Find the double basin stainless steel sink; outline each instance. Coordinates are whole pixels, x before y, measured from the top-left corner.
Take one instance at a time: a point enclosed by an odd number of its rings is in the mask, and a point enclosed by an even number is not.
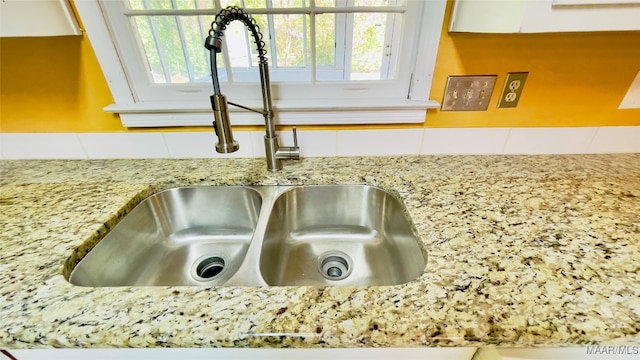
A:
[[[352,285],[359,286],[394,285],[409,282],[422,274],[426,265],[426,258],[400,200],[382,189],[363,185],[308,185],[304,186],[200,186],[175,188],[163,191],[146,198],[118,223],[74,268],[69,277],[71,283],[83,286],[320,286]]]

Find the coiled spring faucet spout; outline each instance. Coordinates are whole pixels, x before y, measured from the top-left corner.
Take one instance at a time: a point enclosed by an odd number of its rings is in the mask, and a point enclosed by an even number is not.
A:
[[[227,103],[244,109],[262,114],[265,121],[266,133],[264,138],[267,161],[267,166],[270,171],[277,171],[282,169],[282,160],[291,159],[298,160],[300,151],[297,142],[297,135],[294,127],[294,147],[281,147],[278,141],[273,118],[268,64],[263,36],[255,20],[240,7],[230,6],[220,11],[216,16],[212,24],[205,42],[205,46],[210,52],[211,71],[214,93],[210,98],[215,120],[213,125],[219,141],[216,145],[216,151],[220,153],[236,152],[239,148],[239,144],[234,140],[228,114]],[[234,20],[239,20],[247,27],[254,39],[257,48],[259,60],[259,69],[261,84],[263,107],[262,111],[252,109],[226,100],[225,96],[221,94],[216,63],[216,54],[222,52],[222,37],[227,26]]]

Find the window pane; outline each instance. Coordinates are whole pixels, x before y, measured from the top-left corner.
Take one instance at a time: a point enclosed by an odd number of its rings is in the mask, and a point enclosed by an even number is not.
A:
[[[401,15],[381,13],[357,13],[353,14],[315,14],[316,71],[315,79],[320,81],[379,80],[393,77],[395,61],[389,47],[393,42],[393,24],[402,21]],[[204,48],[203,43],[214,16],[141,16],[132,17],[154,83],[176,83],[210,81],[209,54]],[[259,15],[255,14],[254,18],[262,33],[268,60],[271,67],[271,78],[275,81],[311,81],[311,19],[309,15],[289,14]],[[223,54],[216,57],[220,80],[227,81],[227,70],[233,71],[233,81],[259,81],[257,50],[253,38],[242,22],[234,20],[226,29],[224,37],[226,48]],[[132,7],[143,8],[199,8],[213,5],[213,0],[127,0]],[[255,7],[278,6],[308,6],[309,0],[228,0],[221,2],[225,5],[233,3]],[[361,0],[356,3],[361,6],[382,6],[398,4],[399,0]],[[330,6],[344,3],[333,0],[317,0],[316,6]],[[224,67],[225,58],[229,61],[230,69]]]
[[[215,8],[214,1],[215,0],[194,0],[197,4],[196,8],[203,9],[211,9]]]
[[[221,0],[221,5],[224,9],[225,8],[229,6],[234,6],[243,7],[242,1],[240,0]]]
[[[178,9],[180,10],[203,9],[211,9],[215,7],[214,0],[142,0],[126,0],[125,3],[127,7],[133,10],[143,10],[147,9],[160,10]]]
[[[150,24],[150,19],[146,17],[136,17],[135,20],[136,27],[140,38],[148,65],[151,72],[152,81],[155,83],[165,83],[167,82],[163,68],[163,65],[159,54],[158,53],[158,48],[153,36]]]
[[[336,26],[335,22],[336,16],[335,14],[323,14],[315,16],[316,32],[315,31],[316,38],[316,58],[317,66],[335,66],[335,47],[336,43],[335,30]]]
[[[146,56],[152,75],[153,81],[157,83],[181,83],[190,81],[182,40],[179,33],[177,23],[177,18],[173,16],[155,16],[153,17],[137,17],[135,22]]]
[[[229,3],[233,2],[237,6],[249,9],[263,8],[267,8],[266,0],[244,0],[242,1],[228,1]],[[224,3],[222,7],[225,7]]]
[[[378,7],[391,6],[400,6],[404,5],[404,0],[354,0],[354,6],[374,6]]]
[[[230,5],[236,6],[247,9],[263,9],[268,7],[266,0],[221,0],[221,6],[223,7],[232,6]],[[307,6],[308,1],[304,0],[272,0],[272,8],[297,8]]]
[[[180,23],[183,34],[190,81],[202,81],[207,80],[210,76],[208,56],[208,51],[203,45],[204,42],[202,34],[207,32],[206,22],[202,21],[200,17],[194,16],[180,16],[178,19]]]
[[[142,0],[130,0],[126,2],[125,3],[126,6],[127,4],[128,8],[136,10],[140,10],[144,9],[144,6]]]
[[[257,67],[259,62],[256,45],[253,37],[242,22],[238,21],[233,21],[227,28],[224,35],[227,47],[227,53],[230,59],[230,64],[232,68],[234,81],[244,82],[245,81],[250,81],[254,82],[259,80],[259,74]],[[263,39],[267,53],[267,60],[271,63],[271,50],[268,32],[268,22],[267,15],[255,15],[254,17],[263,34]],[[219,54],[218,59],[222,58]],[[263,29],[267,29],[266,33]]]
[[[192,0],[173,0],[173,4],[175,9],[187,10],[192,9],[196,9],[197,2],[196,2]]]
[[[231,66],[235,68],[236,67],[247,68],[251,66],[251,61],[249,49],[252,44],[248,40],[244,25],[240,22],[232,22],[225,31],[224,36],[226,43]],[[220,59],[222,56],[218,56]]]
[[[336,5],[336,0],[315,0],[315,6],[318,7],[335,7]]]
[[[158,16],[152,17],[140,16],[134,18],[137,31],[151,73],[151,77],[154,83],[178,83],[208,81],[210,79],[209,58],[208,51],[203,47],[204,35],[208,30],[208,16]],[[217,57],[217,68],[224,68],[224,57]]]
[[[224,8],[230,6],[236,6],[241,8],[250,9],[262,9],[267,8],[267,0],[221,0],[221,6]]]
[[[355,13],[354,18],[351,69],[350,80],[379,80],[381,77],[381,69],[384,44],[386,21],[387,15],[376,13]]]
[[[306,6],[306,1],[304,0],[272,0],[273,9],[274,8],[297,8]]]
[[[304,15],[274,15],[273,17],[276,41],[277,57],[277,62],[274,66],[281,67],[306,67],[306,36],[307,30],[306,26],[308,22]]]
[[[143,9],[162,10],[169,10],[173,8],[171,2],[171,0],[142,0],[143,8]]]
[[[271,43],[269,33],[269,24],[267,15],[252,15],[260,29],[263,36],[262,40],[265,42],[265,48],[267,51],[266,57],[270,64],[273,64],[272,58]],[[246,35],[250,41],[250,47],[252,63],[250,64],[253,66],[258,66],[259,61],[258,57],[257,46],[252,35],[251,37],[249,32],[245,30]],[[241,22],[237,22],[244,28],[247,29]]]
[[[183,43],[179,35],[175,16],[156,16],[151,18],[152,23],[154,23],[157,30],[157,35],[160,41],[160,52],[164,54],[170,76],[169,83],[181,83],[188,82],[189,78],[186,65],[186,61],[182,45]]]

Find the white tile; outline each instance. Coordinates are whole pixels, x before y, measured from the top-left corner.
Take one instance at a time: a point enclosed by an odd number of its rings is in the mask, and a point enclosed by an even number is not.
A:
[[[265,148],[264,141],[265,131],[253,131],[249,132],[250,140],[253,150],[253,157],[265,157]]]
[[[611,126],[609,127],[602,127],[598,128],[594,138],[588,149],[590,153],[617,153],[628,152],[633,153],[640,152],[640,126]]]
[[[158,132],[142,133],[135,133],[90,133],[78,134],[83,146],[86,151],[89,158],[169,158],[169,153],[163,137],[162,133]]]
[[[298,137],[298,146],[300,147],[301,157],[313,157],[336,156],[336,151],[337,131],[305,131],[299,130],[297,135]],[[264,141],[265,131],[255,131],[251,133],[251,140],[253,147],[255,157],[265,157],[265,150]],[[278,131],[277,133],[279,140],[280,146],[294,146],[293,131],[289,130],[287,131]]]
[[[337,153],[337,131],[328,130],[328,131],[321,130],[309,131],[298,130],[297,134],[301,157],[334,157]],[[293,146],[294,143],[292,131],[279,132],[280,146]]]
[[[420,154],[424,132],[423,128],[417,129],[395,129],[373,130],[339,130],[337,136],[337,156],[361,156],[408,155]]]
[[[240,145],[239,150],[233,153],[225,154],[216,153],[215,146],[218,140],[215,134],[212,130],[207,132],[168,132],[163,134],[167,145],[170,157],[175,158],[217,158],[240,157],[252,157],[253,153],[250,135],[249,132],[245,132],[237,131],[233,133],[234,138]]]
[[[426,128],[421,153],[425,154],[501,154],[509,134],[509,128]]]
[[[509,154],[573,154],[586,153],[591,142],[596,132],[597,128],[593,127],[556,127],[552,128],[512,128],[504,149],[504,153]]]
[[[86,158],[87,156],[76,134],[72,133],[1,133],[2,141],[0,142],[2,157],[6,159],[79,159]]]

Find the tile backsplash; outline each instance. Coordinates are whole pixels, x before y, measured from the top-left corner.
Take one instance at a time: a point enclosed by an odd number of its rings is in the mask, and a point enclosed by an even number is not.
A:
[[[640,152],[640,126],[614,126],[610,127],[494,128],[435,128],[368,130],[328,130],[298,131],[302,157],[338,156],[368,156],[438,154],[562,154]],[[97,158],[204,158],[227,157],[264,157],[263,131],[237,131],[233,134],[240,145],[240,151],[230,154],[217,154],[213,148],[217,140],[213,132],[137,132],[107,133],[0,133],[0,159],[74,159]],[[289,146],[293,143],[291,132],[280,132],[281,144]]]

